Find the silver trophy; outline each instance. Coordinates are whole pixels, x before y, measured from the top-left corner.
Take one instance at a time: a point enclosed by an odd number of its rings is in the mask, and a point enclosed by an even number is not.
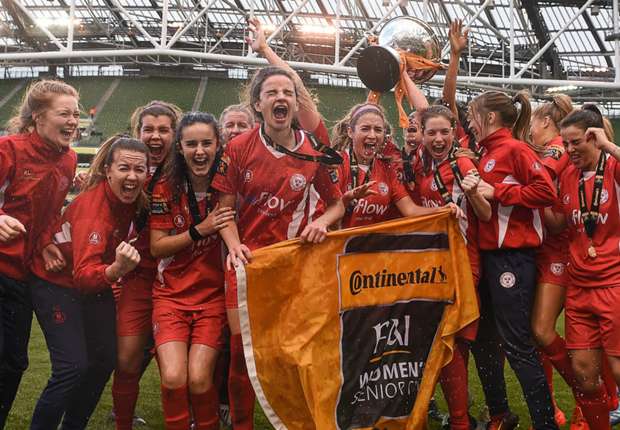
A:
[[[379,92],[385,92],[391,90],[400,79],[400,72],[401,52],[411,53],[432,61],[438,62],[441,56],[440,42],[429,25],[416,18],[405,16],[401,16],[392,19],[385,23],[379,34],[378,45],[369,46],[362,51],[358,59],[357,66],[358,76],[367,88]],[[416,83],[425,82],[435,74],[436,70],[417,70],[410,74]]]

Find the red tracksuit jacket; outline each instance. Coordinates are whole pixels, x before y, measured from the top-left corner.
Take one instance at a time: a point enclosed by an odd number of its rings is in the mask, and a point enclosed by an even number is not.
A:
[[[50,228],[60,216],[60,211],[75,174],[77,156],[73,150],[66,148],[60,151],[45,142],[36,132],[26,134],[12,135],[0,137],[0,215],[8,215],[17,219],[25,226],[27,233],[7,243],[0,242],[0,273],[16,280],[24,280],[28,277],[30,263],[35,251],[35,246],[40,237],[50,236],[51,232]]]
[[[65,211],[53,230],[53,241],[61,250],[67,261],[66,267],[60,272],[49,272],[45,270],[43,258],[38,254],[34,256],[33,271],[38,277],[59,286],[69,288],[78,288],[86,292],[95,292],[111,286],[104,273],[106,267],[114,262],[116,247],[127,238],[131,224],[136,214],[136,205],[122,203],[113,193],[106,181],[103,181],[93,188],[78,195]]]
[[[482,179],[495,187],[494,199],[491,203],[493,216],[489,222],[480,221],[478,230],[480,249],[485,250],[538,247],[543,242],[543,219],[542,208],[552,205],[557,197],[556,189],[548,173],[534,152],[523,142],[513,138],[509,128],[501,128],[478,143],[484,150],[479,166],[479,173]]]

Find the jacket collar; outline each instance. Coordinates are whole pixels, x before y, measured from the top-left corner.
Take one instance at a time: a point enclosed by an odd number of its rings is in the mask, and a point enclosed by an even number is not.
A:
[[[59,148],[54,146],[47,142],[38,134],[36,130],[33,130],[30,134],[30,140],[33,147],[39,152],[48,156],[59,155],[67,153],[71,149],[68,147],[63,147]]]
[[[488,150],[502,141],[506,139],[513,139],[512,132],[509,128],[504,127],[497,130],[486,137],[481,141],[479,143],[480,146],[484,147]]]

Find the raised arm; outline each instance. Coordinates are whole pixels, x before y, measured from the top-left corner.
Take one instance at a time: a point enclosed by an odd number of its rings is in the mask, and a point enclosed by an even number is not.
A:
[[[469,29],[462,30],[462,20],[455,20],[450,24],[449,35],[450,45],[451,49],[450,54],[450,59],[444,82],[443,93],[443,101],[447,104],[458,120],[458,111],[456,107],[456,86],[460,57],[463,50],[467,47]]]
[[[261,55],[272,65],[285,69],[291,74],[294,79],[298,94],[297,95],[299,106],[299,111],[297,115],[299,122],[303,129],[311,131],[315,130],[321,119],[317,106],[298,73],[276,54],[267,43],[262,25],[258,19],[253,18],[248,20],[250,35],[246,38],[246,42],[251,45],[253,51]]]

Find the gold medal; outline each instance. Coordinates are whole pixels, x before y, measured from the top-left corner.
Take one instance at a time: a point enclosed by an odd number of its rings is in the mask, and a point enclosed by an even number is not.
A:
[[[593,259],[597,257],[597,253],[595,247],[592,245],[590,245],[587,251],[588,252],[588,256]]]

